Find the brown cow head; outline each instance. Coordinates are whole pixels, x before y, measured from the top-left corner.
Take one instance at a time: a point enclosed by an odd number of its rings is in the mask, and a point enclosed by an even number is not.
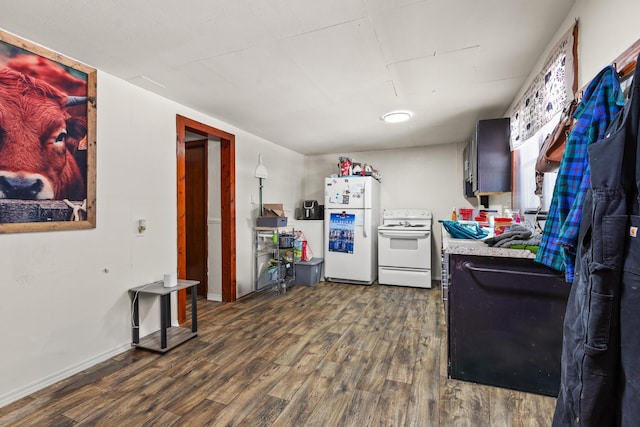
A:
[[[86,128],[68,125],[69,116],[66,111],[67,96],[43,81],[36,79],[6,68],[0,71],[0,198],[21,199],[60,199],[81,200],[86,198],[86,188],[82,174],[67,145],[81,139],[83,135],[70,134],[78,130],[86,132]]]
[[[62,67],[52,61],[38,55],[28,54],[18,54],[7,61],[6,67],[40,80],[44,81],[67,95],[86,95],[86,82],[75,77]]]

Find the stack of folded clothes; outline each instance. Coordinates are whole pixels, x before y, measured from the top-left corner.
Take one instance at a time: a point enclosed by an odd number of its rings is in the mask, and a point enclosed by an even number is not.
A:
[[[509,248],[518,249],[526,249],[536,253],[541,240],[541,234],[535,234],[525,226],[517,224],[513,224],[509,230],[499,235],[485,239],[484,242],[491,247]]]

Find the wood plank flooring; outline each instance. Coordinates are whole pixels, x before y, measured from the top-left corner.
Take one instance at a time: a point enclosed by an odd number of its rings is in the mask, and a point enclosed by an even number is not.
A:
[[[379,426],[549,426],[556,399],[449,379],[446,368],[446,332],[438,282],[433,289],[319,283],[313,287],[295,286],[284,295],[260,294],[227,304],[198,301],[199,335],[164,355],[134,348],[109,360],[0,409],[0,426]]]

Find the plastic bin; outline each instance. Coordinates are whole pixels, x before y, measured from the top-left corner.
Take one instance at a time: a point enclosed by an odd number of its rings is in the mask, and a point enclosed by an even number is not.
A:
[[[473,215],[473,209],[460,208],[459,210],[460,214],[462,220],[471,220]]]
[[[283,227],[287,226],[287,217],[257,217],[257,226],[270,227]]]
[[[317,284],[321,278],[323,258],[313,258],[309,261],[295,262],[295,284],[304,285],[308,286]]]

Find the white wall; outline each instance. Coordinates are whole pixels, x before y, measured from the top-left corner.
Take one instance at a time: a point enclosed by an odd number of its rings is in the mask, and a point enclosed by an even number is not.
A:
[[[254,240],[253,229],[256,219],[259,214],[259,180],[254,177],[256,167],[258,163],[258,153],[262,153],[262,161],[269,174],[268,179],[263,179],[263,203],[282,203],[286,214],[289,218],[293,218],[295,207],[299,205],[302,195],[302,179],[304,172],[304,156],[247,134],[238,141],[238,133],[236,133],[236,170],[237,248],[237,297],[240,297],[254,291],[253,254]],[[246,178],[239,181],[240,175]]]
[[[97,147],[97,228],[89,230],[12,234],[0,234],[0,271],[2,271],[0,309],[3,349],[0,354],[0,407],[5,404],[129,348],[131,343],[129,288],[158,280],[169,270],[177,270],[176,171],[176,113],[236,135],[237,295],[242,296],[253,290],[253,244],[252,232],[257,206],[251,203],[251,197],[258,198],[258,181],[254,176],[258,152],[262,152],[270,176],[265,185],[266,200],[283,203],[291,210],[301,197],[302,180],[303,166],[303,156],[139,88],[105,73],[98,72]],[[142,301],[142,335],[159,328],[157,303],[152,299]],[[140,217],[148,221],[144,237],[136,237],[136,222]],[[219,174],[219,169],[211,167],[209,171],[212,176]]]
[[[433,214],[432,278],[440,278],[440,238],[441,226],[438,219],[450,219],[452,207],[473,207],[463,195],[462,185],[463,179],[462,151],[467,142],[458,144],[446,144],[412,148],[309,156],[305,160],[305,184],[304,189],[305,199],[316,199],[320,204],[324,204],[324,178],[338,172],[338,157],[343,156],[350,157],[353,161],[371,164],[382,173],[381,198],[381,209],[408,208],[430,209]]]
[[[541,70],[550,50],[573,25],[576,19],[579,23],[578,50],[578,87],[583,88],[595,77],[602,68],[612,63],[615,58],[640,38],[637,19],[640,13],[640,3],[635,0],[578,0],[532,71],[527,81],[514,101],[520,99],[532,80]],[[532,196],[532,185],[525,185],[535,177],[534,165],[539,151],[537,146],[539,142],[536,138],[532,138],[515,151],[516,159],[522,167],[517,173],[516,179],[518,187],[514,193],[514,206],[523,209],[528,207],[537,208],[537,198]],[[545,174],[544,196],[541,205],[545,210],[549,208],[552,197],[556,173]],[[538,138],[544,138],[547,132],[543,130]],[[509,116],[513,108],[513,104],[505,114]],[[552,129],[554,123],[550,123]]]

